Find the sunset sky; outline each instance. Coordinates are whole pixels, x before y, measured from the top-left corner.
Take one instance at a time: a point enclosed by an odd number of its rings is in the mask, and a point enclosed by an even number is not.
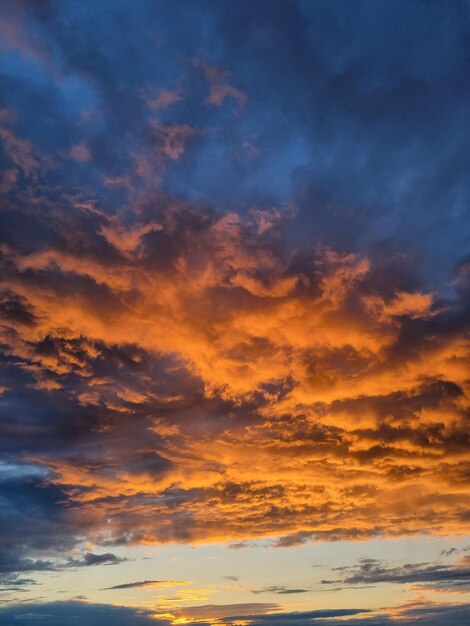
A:
[[[466,626],[470,618],[470,4],[465,0],[4,0],[0,1],[0,626],[174,626]]]

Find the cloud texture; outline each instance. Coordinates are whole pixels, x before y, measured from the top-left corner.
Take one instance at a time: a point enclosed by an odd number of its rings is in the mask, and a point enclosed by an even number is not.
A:
[[[8,244],[3,247],[4,324],[2,338],[6,371],[11,375],[2,399],[6,414],[6,450],[19,462],[41,468],[43,484],[64,494],[69,503],[64,522],[88,530],[98,543],[233,540],[280,535],[279,545],[290,545],[310,539],[361,538],[422,532],[457,533],[466,529],[467,493],[464,462],[468,451],[468,341],[465,335],[466,301],[440,300],[425,291],[404,289],[402,259],[392,258],[386,268],[363,256],[324,248],[301,252],[281,250],[280,212],[257,210],[246,216],[211,214],[201,208],[165,199],[163,211],[148,198],[152,222],[138,214],[129,226],[121,218],[71,204],[43,222],[55,241],[26,253]]]
[[[0,141],[0,401],[1,507],[0,581],[7,590],[33,584],[32,572],[121,563],[111,546],[228,542],[239,547],[261,538],[280,549],[308,542],[460,534],[469,530],[469,405],[470,260],[467,251],[469,125],[463,123],[468,107],[469,3],[407,2],[401,17],[392,2],[302,2],[172,3],[6,2],[1,6]],[[351,584],[379,581],[447,584],[449,568],[421,566],[400,569],[364,562],[339,581]],[[262,585],[257,589],[283,595],[305,592],[304,587]],[[286,623],[320,623],[327,614],[284,617]],[[51,606],[52,616],[58,611],[88,611],[86,604]],[[282,618],[256,616],[250,623],[268,625]],[[365,616],[363,624],[391,623],[390,619]],[[433,625],[438,607],[419,618]],[[159,581],[145,581],[111,587],[149,586]],[[132,623],[148,623],[149,615],[139,612]]]

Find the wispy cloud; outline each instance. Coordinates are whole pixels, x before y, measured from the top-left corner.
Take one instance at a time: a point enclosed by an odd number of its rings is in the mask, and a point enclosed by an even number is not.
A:
[[[269,586],[258,589],[251,590],[252,593],[257,594],[268,593],[272,593],[282,595],[300,594],[307,593],[312,589],[304,588],[290,588],[283,586]]]
[[[104,588],[104,590],[116,590],[134,588],[148,587],[161,586],[172,586],[187,585],[190,583],[185,581],[169,580],[144,580],[146,581],[141,581],[125,583],[116,585],[109,587]]]

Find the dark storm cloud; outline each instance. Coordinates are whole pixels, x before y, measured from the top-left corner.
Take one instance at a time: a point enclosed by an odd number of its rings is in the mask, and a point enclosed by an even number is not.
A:
[[[232,623],[232,620],[239,620],[248,621],[250,615],[255,614],[256,617],[279,610],[280,606],[274,603],[263,603],[212,604],[184,607],[176,611],[176,617],[182,619],[187,619],[191,621],[197,620],[197,624],[201,620],[217,620],[217,623]]]
[[[297,531],[297,532],[287,535],[281,537],[274,543],[275,547],[287,548],[301,545],[309,541],[315,534],[313,531]]]
[[[456,246],[461,250],[467,245],[458,225],[468,214],[465,200],[469,192],[467,176],[469,136],[464,123],[468,90],[465,78],[468,68],[468,8],[465,2],[447,3],[412,1],[398,11],[394,0],[378,3],[363,0],[351,8],[346,2],[274,2],[243,2],[231,6],[207,4],[214,9],[213,36],[218,43],[217,60],[237,77],[238,84],[249,96],[244,115],[244,128],[260,153],[247,166],[240,157],[232,156],[232,169],[218,156],[230,147],[208,145],[206,153],[203,147],[193,172],[192,188],[200,189],[201,197],[213,197],[229,203],[234,201],[234,187],[245,201],[287,198],[296,191],[301,213],[297,230],[337,245],[375,241],[383,242],[396,237],[411,253],[418,245],[419,234],[425,231],[427,244],[449,270]],[[440,235],[442,226],[448,235],[444,240]],[[240,150],[233,140],[232,154]],[[434,47],[426,44],[429,40],[438,41]],[[442,208],[452,206],[451,215]]]
[[[282,613],[277,614],[244,616],[225,618],[224,623],[233,624],[238,619],[248,619],[250,624],[254,626],[274,626],[281,623],[285,626],[315,625],[320,626],[390,626],[397,623],[397,618],[402,626],[441,626],[445,623],[454,626],[459,626],[467,621],[470,614],[470,604],[456,604],[452,605],[440,604],[423,601],[412,602],[391,610],[382,610],[375,612],[353,609]]]
[[[424,602],[405,609],[403,617],[406,619],[402,623],[408,626],[408,624],[421,623],[431,626],[445,624],[458,626],[467,622],[470,616],[470,604],[457,604],[453,606],[439,605],[428,605]]]
[[[2,544],[0,551],[0,586],[8,588],[15,586],[28,586],[34,584],[34,579],[20,576],[25,573],[31,574],[80,567],[117,564],[125,560],[111,553],[98,554],[89,552],[80,557],[67,557],[67,553],[81,542],[75,537],[80,528],[71,518],[67,508],[67,493],[49,482],[50,474],[40,466],[15,463],[5,463],[1,465],[2,476],[0,480],[1,496],[0,521]],[[37,558],[46,553],[49,558]],[[35,532],[30,532],[33,524]]]
[[[37,584],[34,579],[28,578],[20,578],[18,573],[13,574],[0,574],[0,591],[23,591],[23,588],[28,588],[32,585],[36,585]]]
[[[7,585],[12,573],[46,571],[55,569],[55,564],[51,559],[33,558],[33,554],[42,554],[46,552],[58,554],[71,548],[77,543],[74,537],[74,529],[63,506],[65,494],[62,490],[46,482],[38,469],[19,466],[10,466],[16,477],[8,476],[8,472],[3,471],[1,482],[2,506],[0,510],[0,521],[2,544],[0,551],[0,576],[6,576]],[[34,533],[30,531],[34,524]]]

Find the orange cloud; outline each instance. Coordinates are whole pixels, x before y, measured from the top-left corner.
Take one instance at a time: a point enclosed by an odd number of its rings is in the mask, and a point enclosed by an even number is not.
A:
[[[156,142],[156,152],[172,160],[178,160],[184,153],[187,140],[196,133],[194,129],[187,125],[170,124],[166,125],[152,122],[150,124],[150,131]]]
[[[87,162],[91,160],[91,153],[89,149],[86,145],[82,144],[76,144],[71,147],[69,153],[69,157],[74,160],[80,162]]]
[[[147,106],[151,109],[163,109],[168,107],[183,98],[179,91],[173,90],[162,89],[156,98],[150,98],[146,99]]]
[[[237,101],[240,109],[244,108],[247,102],[247,95],[241,90],[228,83],[230,73],[217,66],[210,66],[198,59],[193,59],[192,62],[194,67],[202,72],[211,87],[205,103],[218,107],[224,104],[226,98],[232,98]]]
[[[8,298],[32,313],[3,327],[2,342],[49,393],[66,393],[94,417],[89,427],[93,442],[77,443],[74,454],[34,456],[34,460],[48,467],[73,503],[73,515],[96,543],[229,541],[263,537],[277,538],[277,545],[294,545],[310,539],[363,539],[378,535],[395,536],[425,532],[458,533],[466,531],[468,439],[468,338],[447,319],[458,304],[435,308],[433,294],[405,292],[388,284],[386,294],[370,278],[374,263],[360,255],[318,248],[302,258],[278,252],[280,213],[255,211],[245,217],[232,213],[221,217],[176,204],[146,220],[137,213],[131,221],[79,209],[74,229],[60,216],[56,227],[62,243],[22,255],[6,246],[2,253],[8,270],[4,283]],[[93,220],[93,237],[86,229]]]

